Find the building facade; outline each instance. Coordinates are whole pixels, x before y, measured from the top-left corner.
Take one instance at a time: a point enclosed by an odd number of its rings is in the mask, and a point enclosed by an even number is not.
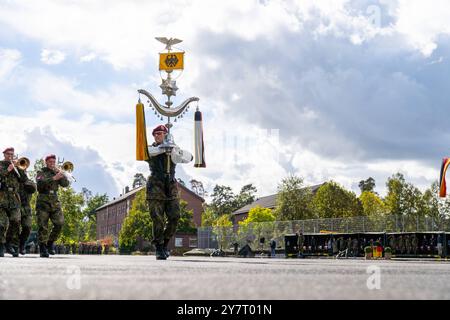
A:
[[[124,219],[128,214],[132,206],[132,203],[138,192],[146,187],[144,186],[128,191],[104,205],[100,207],[96,210],[97,226],[96,234],[97,240],[105,238],[109,236],[113,237],[115,243],[118,243],[118,238]],[[187,202],[187,208],[193,211],[193,222],[196,227],[200,227],[203,210],[204,199],[186,187],[182,184],[178,183],[179,190],[181,199]],[[180,234],[175,235],[173,239],[169,242],[169,247],[176,248],[189,248],[196,247],[196,235]]]

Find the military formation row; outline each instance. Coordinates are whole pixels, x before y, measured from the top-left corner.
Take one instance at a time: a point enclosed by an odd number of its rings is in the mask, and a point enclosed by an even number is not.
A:
[[[55,253],[54,243],[57,239],[62,229],[64,222],[64,217],[57,193],[59,187],[67,187],[70,183],[62,170],[56,166],[56,156],[52,154],[45,157],[45,166],[36,175],[36,181],[30,180],[25,170],[19,166],[14,157],[14,148],[10,147],[3,151],[4,158],[0,163],[0,257],[4,256],[5,251],[15,257],[25,254],[25,244],[31,232],[32,216],[30,201],[33,194],[37,191],[36,212],[38,228],[38,237],[40,256],[45,257]],[[50,233],[49,229],[49,219],[53,225]]]

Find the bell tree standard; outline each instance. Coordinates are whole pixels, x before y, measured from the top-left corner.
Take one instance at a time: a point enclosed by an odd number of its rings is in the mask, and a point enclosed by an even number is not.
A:
[[[172,96],[176,96],[177,87],[176,80],[172,77],[173,71],[178,70],[182,71],[184,68],[184,51],[173,51],[172,46],[183,41],[175,38],[158,37],[155,39],[165,44],[165,51],[160,53],[159,66],[162,82],[160,86],[163,95],[167,95],[167,100],[164,104],[160,104],[152,94],[143,89],[138,89],[139,99],[136,109],[136,159],[145,161],[149,159],[152,148],[148,146],[147,139],[144,106],[140,99],[140,94],[147,96],[149,105],[154,111],[156,116],[162,120],[167,117],[166,127],[168,132],[162,144],[158,146],[159,152],[164,151],[167,156],[167,161],[166,172],[170,173],[170,159],[175,163],[186,163],[191,161],[193,157],[189,152],[181,150],[175,143],[171,130],[173,124],[170,118],[174,118],[174,123],[187,112],[192,102],[197,102],[197,106],[194,118],[195,119],[194,136],[195,141],[194,164],[195,167],[206,167],[204,151],[202,116],[198,106],[199,97],[190,97],[177,106],[173,107]],[[162,77],[163,72],[167,74],[166,78]]]

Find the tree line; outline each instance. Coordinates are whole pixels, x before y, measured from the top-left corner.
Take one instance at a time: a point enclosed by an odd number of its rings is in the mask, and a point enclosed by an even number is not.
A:
[[[407,181],[402,173],[395,173],[387,179],[386,184],[387,191],[386,196],[382,197],[375,191],[376,184],[372,176],[358,183],[361,192],[358,197],[353,191],[347,190],[335,181],[330,181],[320,185],[315,191],[305,185],[303,178],[293,175],[284,178],[277,187],[276,204],[274,209],[256,208],[250,211],[246,220],[240,223],[241,225],[253,222],[277,221],[353,217],[360,216],[375,217],[382,217],[388,215],[398,215],[416,219],[425,218],[433,218],[439,221],[450,217],[450,199],[440,199],[438,195],[439,183],[435,181],[423,192],[411,183]],[[256,188],[251,185],[244,186],[238,194],[234,194],[230,187],[216,185],[213,191],[211,203],[207,205],[202,220],[202,226],[232,226],[232,213],[238,209],[255,201]]]

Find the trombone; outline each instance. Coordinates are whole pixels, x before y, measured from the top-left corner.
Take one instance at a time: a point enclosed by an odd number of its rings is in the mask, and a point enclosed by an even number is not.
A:
[[[16,156],[12,161],[11,159],[11,164],[13,164],[14,168],[14,170],[20,179],[20,175],[17,169],[18,168],[24,171],[28,170],[27,169],[30,165],[30,161],[28,158],[24,157],[18,158],[18,156]]]
[[[69,181],[77,182],[76,181],[75,177],[71,174],[74,170],[74,165],[72,162],[68,161],[65,161],[65,163],[63,158],[63,161],[58,161],[57,171],[61,172]]]

